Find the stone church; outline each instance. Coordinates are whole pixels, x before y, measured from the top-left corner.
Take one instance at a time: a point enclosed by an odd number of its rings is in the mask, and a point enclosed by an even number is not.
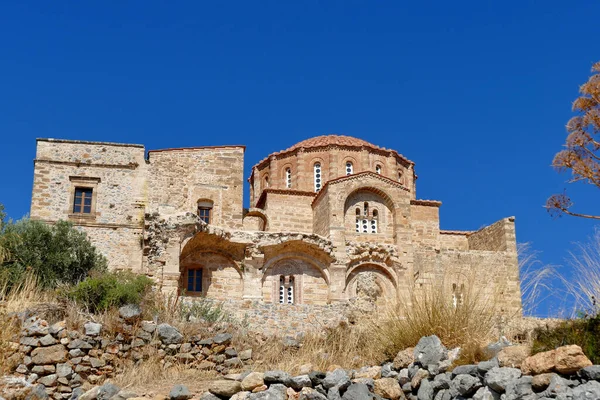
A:
[[[398,300],[413,287],[421,287],[434,279],[444,279],[455,302],[460,302],[466,285],[475,285],[500,296],[504,311],[520,313],[521,304],[514,218],[506,218],[475,231],[441,230],[439,222],[440,201],[417,199],[415,163],[399,153],[350,136],[326,135],[304,140],[284,150],[268,155],[252,167],[248,180],[250,187],[249,209],[243,206],[245,146],[220,146],[147,150],[141,145],[38,138],[30,218],[51,222],[67,220],[86,232],[96,247],[108,257],[110,268],[131,270],[147,274],[161,283],[164,290],[177,290],[182,296],[202,296],[225,300],[251,300],[267,304],[290,305],[323,305],[344,302],[359,295],[361,277],[368,277],[374,284],[376,300]]]

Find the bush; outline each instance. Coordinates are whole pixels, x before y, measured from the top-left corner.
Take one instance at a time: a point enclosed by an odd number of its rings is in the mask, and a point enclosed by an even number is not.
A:
[[[390,304],[382,314],[383,320],[373,327],[387,357],[393,358],[399,350],[416,345],[422,336],[437,335],[448,348],[461,347],[461,358],[456,363],[474,363],[483,359],[481,348],[497,338],[495,334],[498,325],[499,303],[498,293],[489,293],[473,284],[465,286],[459,300],[453,298],[453,293],[446,282],[477,282],[480,278],[473,276],[463,277],[459,276],[455,277],[446,276],[421,287],[411,287],[408,294],[396,304]]]
[[[27,273],[32,273],[37,279],[38,285],[42,288],[53,288],[61,284],[72,284],[80,281],[93,271],[105,271],[107,267],[106,259],[98,252],[88,239],[85,233],[74,229],[71,223],[64,221],[59,221],[53,226],[40,221],[23,219],[15,223],[5,220],[0,207],[0,278],[9,288],[22,281]]]
[[[564,321],[557,326],[552,328],[536,329],[534,332],[534,340],[532,350],[534,354],[540,352],[552,350],[565,345],[579,345],[588,358],[595,364],[600,364],[600,316],[597,316]]]
[[[139,275],[129,272],[121,271],[123,272],[111,272],[89,277],[75,286],[67,290],[65,294],[67,298],[73,300],[81,306],[86,308],[93,313],[104,311],[114,307],[119,307],[126,304],[140,304],[153,285],[152,280],[143,275]]]

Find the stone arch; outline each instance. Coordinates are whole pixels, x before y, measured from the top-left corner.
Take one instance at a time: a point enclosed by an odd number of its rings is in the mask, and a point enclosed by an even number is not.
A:
[[[267,216],[264,211],[258,208],[250,208],[243,218],[243,227],[245,231],[266,231],[268,226],[268,220]]]
[[[294,285],[294,304],[316,304],[320,305],[328,303],[329,291],[329,277],[324,265],[318,261],[304,254],[295,252],[280,254],[268,260],[265,264],[263,270],[263,275],[261,280],[262,286],[263,301],[270,303],[279,303],[279,286],[280,279],[293,277]]]
[[[241,299],[243,291],[243,275],[238,265],[229,255],[216,251],[195,251],[180,259],[180,269],[181,277],[180,288],[182,294],[194,296],[204,296],[220,300],[235,299]],[[201,285],[197,286],[197,276],[201,276]],[[193,285],[190,291],[190,284]]]
[[[364,262],[356,265],[347,271],[346,277],[345,292],[348,298],[359,298],[380,304],[386,301],[396,301],[398,294],[398,288],[397,281],[393,272],[384,264],[373,262]]]

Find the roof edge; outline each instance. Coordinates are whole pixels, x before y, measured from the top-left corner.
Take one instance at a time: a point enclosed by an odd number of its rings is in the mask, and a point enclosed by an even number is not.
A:
[[[145,146],[141,144],[122,143],[112,142],[93,141],[73,140],[67,139],[45,138],[36,138],[36,142],[43,141],[45,142],[60,143],[81,144],[96,145],[114,146],[121,147],[128,147],[145,148]]]
[[[170,148],[150,150],[149,149],[148,153],[162,152],[173,151],[189,151],[205,149],[229,148],[240,148],[244,150],[245,153],[246,146],[244,145],[216,145],[214,146],[198,146],[190,147]]]

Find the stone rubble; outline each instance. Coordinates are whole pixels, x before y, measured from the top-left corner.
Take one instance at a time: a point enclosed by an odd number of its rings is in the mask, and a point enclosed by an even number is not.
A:
[[[191,368],[216,371],[226,375],[230,369],[252,364],[252,349],[244,349],[239,352],[231,345],[232,335],[228,333],[218,333],[211,337],[201,337],[196,334],[187,339],[174,327],[164,323],[159,325],[151,321],[140,321],[141,311],[134,306],[127,306],[120,309],[121,318],[118,333],[109,334],[103,330],[102,324],[90,321],[84,324],[82,332],[68,329],[65,320],[51,325],[37,317],[31,317],[23,321],[20,339],[10,346],[13,350],[7,361],[14,366],[15,379],[22,384],[14,392],[31,392],[31,398],[45,398],[42,393],[56,400],[66,399],[75,400],[82,394],[84,385],[98,385],[117,374],[125,361],[137,362],[146,358],[151,354],[157,355],[165,367],[182,363]],[[114,387],[104,386],[105,392],[89,393],[87,400],[99,399],[106,400],[115,398]],[[179,388],[173,394],[173,400],[185,400],[187,389]],[[24,398],[31,399],[27,393]]]
[[[15,353],[8,359],[15,364],[15,376],[2,378],[0,382],[0,399],[54,400],[112,400],[141,399],[136,394],[104,381],[118,372],[117,361],[125,359],[136,361],[143,359],[145,349],[152,348],[161,356],[166,366],[179,362],[198,369],[213,369],[222,373],[222,378],[212,382],[207,392],[200,395],[199,400],[231,399],[236,400],[349,400],[374,399],[440,400],[463,399],[488,400],[569,400],[600,399],[600,366],[593,365],[578,346],[571,345],[530,356],[526,346],[504,344],[494,347],[495,357],[477,364],[451,367],[460,349],[447,350],[436,336],[423,337],[415,347],[400,351],[392,362],[350,370],[333,365],[325,372],[317,371],[309,364],[301,366],[301,374],[292,375],[284,371],[248,372],[229,374],[230,369],[248,367],[251,363],[252,349],[239,351],[231,346],[232,335],[225,332],[202,338],[196,335],[186,339],[174,326],[139,320],[140,314],[133,308],[122,310],[122,330],[116,337],[110,339],[100,324],[91,322],[84,325],[84,333],[67,329],[64,321],[49,326],[46,321],[33,317],[24,321],[19,343],[14,343]],[[176,384],[164,400],[188,400],[195,397],[184,385]]]

